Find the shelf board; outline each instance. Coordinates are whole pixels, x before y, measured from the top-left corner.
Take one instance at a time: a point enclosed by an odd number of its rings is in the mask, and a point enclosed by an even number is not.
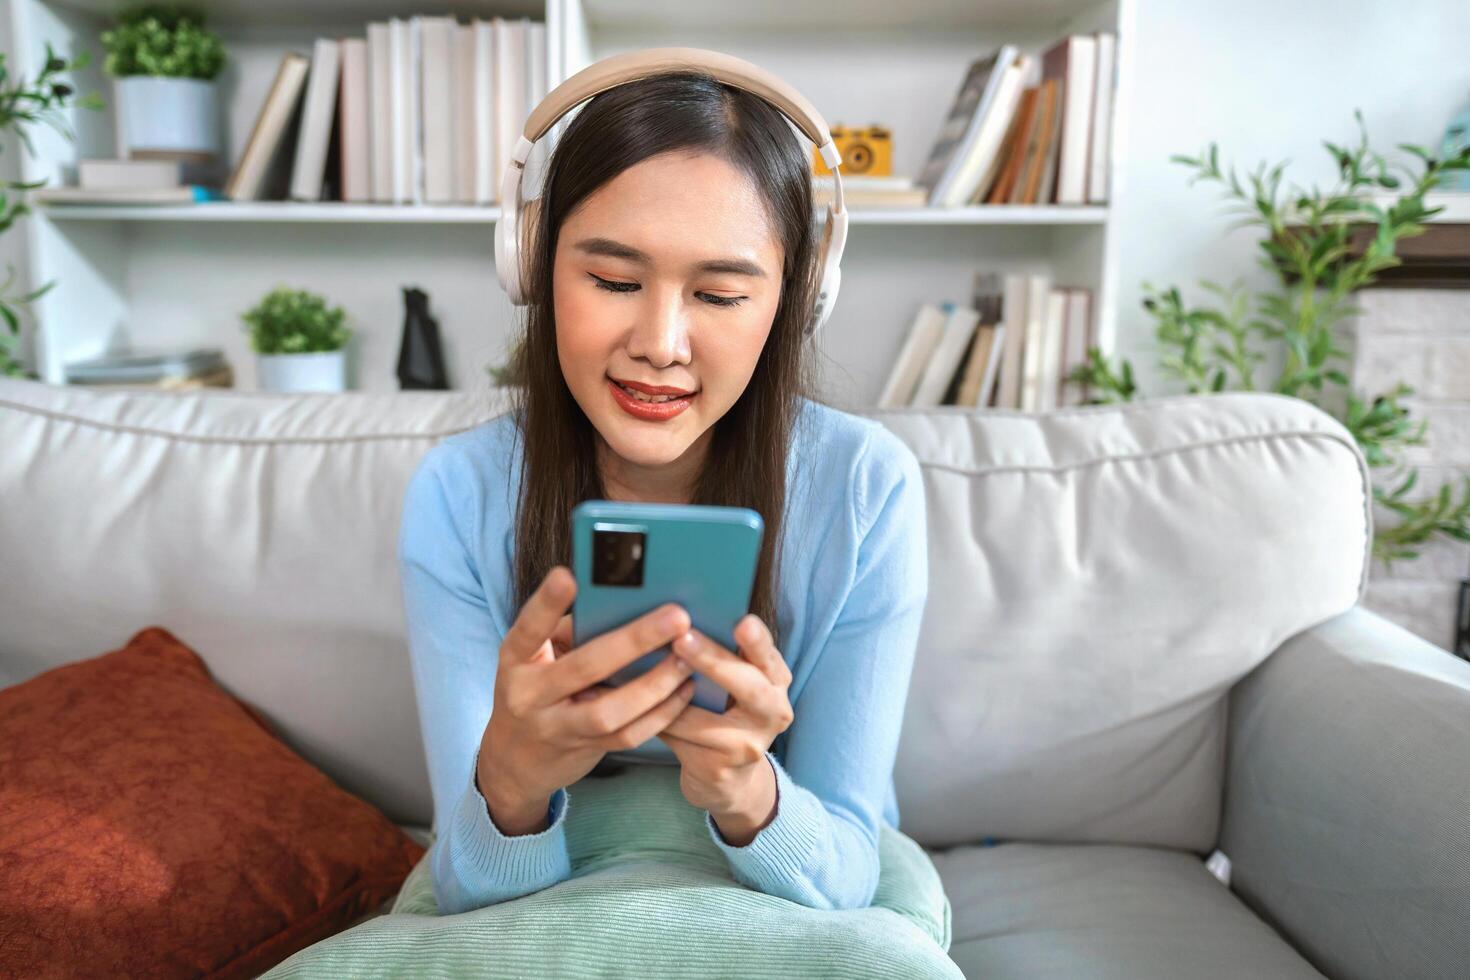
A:
[[[57,221],[106,220],[110,221],[367,223],[492,224],[499,220],[500,208],[495,206],[350,204],[338,202],[305,203],[301,202],[265,201],[261,202],[212,202],[190,205],[92,205],[70,204],[38,205],[36,210]],[[1107,206],[1060,206],[992,205],[957,208],[852,208],[851,224],[996,226],[1019,225],[1101,225],[1107,220]]]
[[[917,25],[954,28],[1059,25],[1095,5],[1098,0],[911,0],[900,5],[887,0],[750,0],[735,5],[725,0],[684,0],[678,4],[660,0],[582,0],[591,26],[728,29],[758,25],[767,29],[902,28]],[[307,24],[388,18],[415,12],[398,0],[196,0],[211,25],[250,23]],[[492,16],[546,18],[545,0],[439,0],[434,10],[463,18]],[[48,0],[51,4],[108,16],[115,15],[117,0]]]
[[[766,29],[903,28],[916,26],[958,28],[1060,25],[1096,4],[1096,0],[915,0],[904,3],[879,0],[748,0],[738,4],[720,0],[688,0],[675,4],[660,0],[582,0],[588,22],[594,28],[613,26],[620,28],[653,27],[663,29],[738,29],[758,25]]]

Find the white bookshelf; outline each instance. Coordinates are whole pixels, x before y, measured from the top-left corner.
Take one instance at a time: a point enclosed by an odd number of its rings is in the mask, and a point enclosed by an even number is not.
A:
[[[237,387],[255,388],[255,365],[239,315],[278,283],[313,289],[345,307],[354,330],[351,385],[360,390],[392,390],[403,313],[401,287],[424,288],[439,323],[453,386],[480,386],[486,365],[500,360],[521,315],[501,292],[494,270],[493,235],[499,207],[276,202],[214,202],[186,207],[42,205],[11,234],[24,234],[32,288],[53,279],[57,284],[37,304],[36,366],[46,380],[60,384],[65,363],[96,355],[113,342],[218,344],[235,368]],[[894,173],[917,175],[970,61],[1008,41],[1036,51],[1067,33],[1105,29],[1119,34],[1110,197],[1115,202],[1130,99],[1133,0],[911,0],[903,5],[879,0],[687,0],[676,5],[653,0],[453,0],[432,4],[378,0],[204,0],[210,26],[225,39],[228,61],[220,80],[226,160],[234,165],[284,50],[308,53],[317,36],[364,36],[366,21],[421,13],[532,18],[547,23],[549,87],[602,56],[644,47],[682,44],[726,51],[774,71],[805,93],[833,125],[882,123],[894,131]],[[919,302],[968,301],[975,271],[1050,270],[1060,284],[1093,288],[1098,341],[1106,352],[1115,350],[1118,229],[1110,206],[1006,206],[853,210],[841,294],[819,341],[826,397],[857,407],[875,399]],[[79,92],[100,91],[108,108],[67,112],[75,143],[43,127],[33,130],[36,154],[21,153],[21,179],[72,182],[78,158],[117,156],[112,80],[101,72],[100,32],[112,21],[113,0],[9,0],[10,61],[16,75],[32,76],[48,40],[64,56],[91,49],[94,64],[74,79]]]

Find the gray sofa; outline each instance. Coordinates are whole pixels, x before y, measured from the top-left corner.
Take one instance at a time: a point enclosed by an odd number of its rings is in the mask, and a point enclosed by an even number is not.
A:
[[[1029,414],[945,409],[871,412],[906,441],[924,466],[929,515],[930,592],[896,771],[902,829],[930,852],[953,905],[953,958],[972,977],[1470,977],[1470,666],[1361,607],[1372,518],[1366,466],[1352,439],[1333,418],[1294,398],[1244,392]],[[404,640],[394,545],[403,488],[421,454],[438,439],[504,410],[496,391],[319,394],[99,392],[0,378],[0,686],[117,646],[141,626],[161,623],[201,653],[220,682],[261,708],[305,757],[418,835],[430,823],[430,797]]]

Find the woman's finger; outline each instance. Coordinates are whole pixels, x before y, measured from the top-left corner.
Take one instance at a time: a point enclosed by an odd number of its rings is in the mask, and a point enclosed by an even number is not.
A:
[[[676,690],[644,714],[629,722],[617,731],[603,737],[599,745],[606,751],[635,748],[659,733],[686,708],[693,696],[695,686],[692,678],[687,678]]]
[[[673,647],[675,654],[688,661],[695,670],[707,677],[725,690],[745,708],[763,714],[770,714],[773,706],[772,697],[778,690],[761,669],[730,651],[696,629],[691,629],[675,640]]]
[[[715,713],[691,704],[668,724],[662,732],[680,738],[688,742],[716,749],[741,738],[740,726],[734,722],[728,714]]]
[[[771,681],[779,686],[790,686],[792,674],[781,653],[775,646],[771,632],[761,618],[754,614],[747,614],[737,625],[734,632],[739,651],[746,659],[762,670]]]
[[[611,676],[621,668],[665,645],[690,626],[688,612],[675,603],[666,603],[622,626],[593,637],[555,661],[540,680],[539,704],[544,706],[556,703]]]
[[[571,571],[564,566],[558,565],[551,569],[523,606],[505,636],[500,650],[502,663],[523,663],[529,661],[551,637],[559,621],[575,597],[576,583]]]
[[[559,656],[570,650],[573,640],[572,618],[569,613],[562,616],[553,631],[551,638],[555,652]]]
[[[687,666],[678,658],[668,654],[652,669],[627,683],[615,686],[594,686],[585,690],[598,692],[590,703],[580,704],[567,715],[567,723],[575,733],[587,737],[598,737],[612,733],[646,713],[678,689],[689,676]]]

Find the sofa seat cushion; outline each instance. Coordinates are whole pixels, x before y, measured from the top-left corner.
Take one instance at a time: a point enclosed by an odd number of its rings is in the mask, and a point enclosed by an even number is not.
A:
[[[1257,917],[1191,853],[1151,847],[1009,843],[996,846],[963,846],[930,853],[952,904],[952,957],[967,976],[995,980],[1087,977],[1096,980],[1172,980],[1186,976],[1192,980],[1293,980],[1322,976],[1272,928]]]

